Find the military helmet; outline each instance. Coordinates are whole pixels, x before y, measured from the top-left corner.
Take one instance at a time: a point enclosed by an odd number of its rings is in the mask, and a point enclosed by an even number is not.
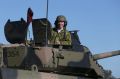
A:
[[[60,16],[57,16],[56,21],[66,21],[66,17],[62,15],[58,15]]]
[[[67,25],[67,21],[65,16],[61,15],[59,15],[59,17],[58,15],[54,24],[57,26],[57,23],[61,21],[64,21],[65,23],[65,27]]]

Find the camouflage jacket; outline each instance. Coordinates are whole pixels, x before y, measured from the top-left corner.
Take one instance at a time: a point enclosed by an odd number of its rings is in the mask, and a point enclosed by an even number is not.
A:
[[[52,31],[50,40],[50,44],[61,45],[71,45],[71,37],[70,32],[66,30],[67,31],[64,30],[66,29],[62,30],[61,29],[61,33],[60,31],[58,34],[57,29],[53,28]],[[65,37],[64,33],[65,35],[65,32],[66,32],[66,37]]]

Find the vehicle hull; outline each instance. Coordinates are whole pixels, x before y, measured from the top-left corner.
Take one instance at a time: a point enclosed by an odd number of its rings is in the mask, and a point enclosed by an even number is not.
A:
[[[93,78],[88,78],[77,76],[63,75],[54,73],[42,72],[33,71],[27,70],[12,69],[8,68],[1,68],[0,71],[0,79],[91,79]]]

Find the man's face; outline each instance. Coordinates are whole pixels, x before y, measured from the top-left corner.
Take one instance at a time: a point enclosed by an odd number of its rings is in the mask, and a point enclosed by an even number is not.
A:
[[[58,24],[58,29],[62,29],[64,26],[64,21],[59,21]]]

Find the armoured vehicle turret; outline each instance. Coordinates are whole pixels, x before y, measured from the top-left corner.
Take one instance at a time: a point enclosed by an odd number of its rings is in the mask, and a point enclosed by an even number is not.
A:
[[[0,79],[106,79],[105,71],[102,66],[98,64],[97,60],[100,59],[109,57],[113,56],[118,55],[120,54],[120,51],[116,51],[105,53],[100,54],[92,55],[91,51],[85,46],[81,44],[76,30],[74,31],[70,31],[71,35],[72,43],[71,45],[54,45],[49,44],[49,39],[51,35],[51,24],[49,20],[45,18],[32,19],[32,26],[33,36],[33,40],[27,40],[26,35],[27,37],[27,32],[29,24],[22,18],[22,19],[18,21],[14,21],[8,20],[5,26],[4,30],[6,39],[11,44],[1,44],[0,47]]]

